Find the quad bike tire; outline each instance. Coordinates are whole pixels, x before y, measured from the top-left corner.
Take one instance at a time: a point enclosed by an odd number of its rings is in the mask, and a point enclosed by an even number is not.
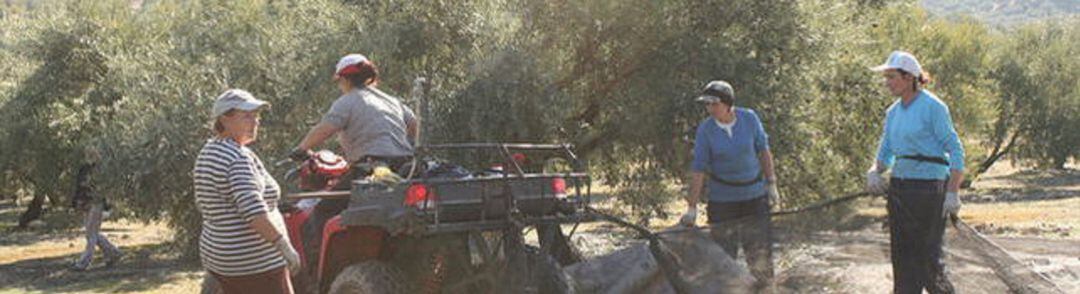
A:
[[[333,294],[355,293],[370,294],[384,293],[393,294],[399,294],[412,293],[412,290],[406,282],[403,272],[395,266],[381,261],[367,261],[351,265],[347,267],[338,274],[331,285],[328,293]]]

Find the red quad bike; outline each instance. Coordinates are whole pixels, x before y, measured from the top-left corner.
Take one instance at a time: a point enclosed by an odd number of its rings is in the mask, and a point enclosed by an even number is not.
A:
[[[304,192],[289,193],[287,202],[309,199],[349,199],[347,208],[323,226],[317,269],[306,268],[296,282],[298,292],[335,293],[568,293],[572,290],[560,267],[579,261],[580,257],[561,230],[561,225],[596,220],[585,210],[591,200],[591,179],[569,145],[470,143],[422,146],[417,151],[417,158],[402,176],[404,180],[392,185],[359,179],[352,182],[348,191],[325,191],[348,169],[341,158],[328,152],[316,154],[286,176],[287,185],[298,184]],[[295,248],[302,250],[301,232],[312,208],[300,209],[284,209],[289,234]],[[433,159],[436,154],[481,167],[471,169]],[[534,230],[538,246],[526,244],[525,236]]]

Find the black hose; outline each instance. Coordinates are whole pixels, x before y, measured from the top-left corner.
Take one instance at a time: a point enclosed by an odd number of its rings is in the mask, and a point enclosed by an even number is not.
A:
[[[773,216],[779,216],[795,214],[821,209],[842,203],[865,197],[879,195],[878,193],[866,192],[862,192],[852,193],[844,196],[826,200],[810,205],[793,209],[773,212],[769,215]]]
[[[867,192],[863,192],[857,192],[838,197],[825,200],[809,205],[792,209],[773,212],[770,213],[770,216],[784,216],[808,212],[818,210],[866,197],[880,195],[879,193]],[[701,231],[712,227],[707,225],[705,226],[699,226],[670,229],[654,234],[667,234],[680,233],[690,231]],[[735,222],[743,219],[736,219]]]

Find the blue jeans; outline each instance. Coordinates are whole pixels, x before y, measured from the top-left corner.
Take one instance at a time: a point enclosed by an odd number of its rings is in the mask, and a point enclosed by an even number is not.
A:
[[[75,265],[78,267],[85,268],[89,266],[93,258],[95,248],[100,247],[106,257],[111,259],[117,257],[121,251],[108,241],[104,235],[100,234],[100,230],[104,205],[98,201],[90,204],[85,216],[84,222],[86,233],[86,246],[84,251]]]
[[[943,239],[946,220],[943,216],[943,204],[945,193],[945,180],[905,180],[893,178],[890,182],[888,202],[888,214],[890,237],[891,258],[894,280],[894,294],[921,293],[925,289],[930,293],[955,293],[954,288],[947,278],[942,257]]]

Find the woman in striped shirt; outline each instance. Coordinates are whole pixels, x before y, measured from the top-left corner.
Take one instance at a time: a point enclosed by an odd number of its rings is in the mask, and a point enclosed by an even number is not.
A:
[[[276,206],[280,196],[278,184],[265,169],[259,158],[246,146],[256,140],[259,123],[259,111],[269,106],[267,102],[256,99],[249,92],[233,89],[220,94],[213,107],[214,129],[217,135],[205,144],[196,160],[193,177],[197,205],[203,219],[199,246],[202,264],[218,281],[225,293],[293,293],[289,273],[298,271],[300,267],[299,256],[289,242],[282,217]]]

